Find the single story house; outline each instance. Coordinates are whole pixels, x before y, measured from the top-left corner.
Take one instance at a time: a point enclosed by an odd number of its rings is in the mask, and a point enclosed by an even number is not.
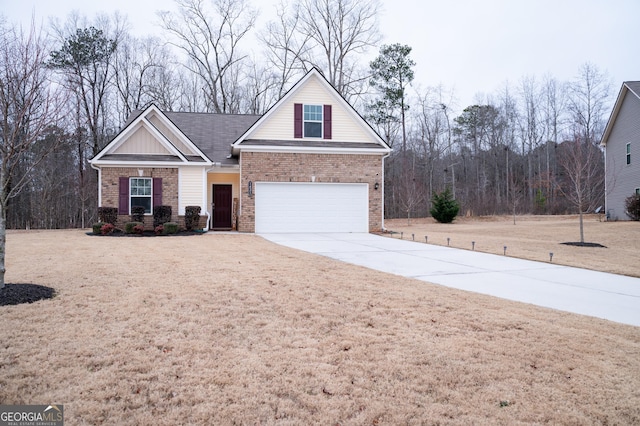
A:
[[[172,220],[183,224],[186,206],[201,206],[204,229],[263,233],[278,232],[375,232],[383,229],[384,160],[391,152],[390,148],[363,118],[333,87],[317,69],[312,69],[263,115],[212,114],[162,111],[154,105],[133,114],[116,137],[89,162],[98,172],[98,206],[118,208],[118,226],[130,221],[131,206],[145,206],[145,227],[151,227],[154,206],[167,205],[172,206]]]
[[[625,199],[634,194],[640,194],[640,81],[628,81],[623,83],[602,137],[601,144],[605,150],[605,202],[607,217],[611,220],[630,220],[625,211]]]

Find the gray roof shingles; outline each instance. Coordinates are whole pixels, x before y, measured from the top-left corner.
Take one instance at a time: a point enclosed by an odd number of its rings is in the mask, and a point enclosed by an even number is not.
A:
[[[256,115],[222,114],[175,112],[164,112],[166,116],[212,161],[227,165],[238,164],[238,158],[228,158],[231,153],[231,145],[257,121],[262,116]]]

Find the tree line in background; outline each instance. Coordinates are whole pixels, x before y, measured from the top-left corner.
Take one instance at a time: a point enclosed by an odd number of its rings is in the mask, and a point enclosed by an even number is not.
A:
[[[345,99],[359,111],[395,150],[385,162],[385,206],[387,218],[428,216],[433,196],[449,188],[464,214],[547,213],[587,212],[604,203],[604,157],[597,145],[614,95],[607,77],[593,64],[584,64],[573,81],[561,82],[550,76],[525,76],[515,85],[506,84],[494,94],[477,97],[477,103],[458,110],[453,92],[441,87],[415,87],[411,47],[397,44],[383,45],[378,23],[379,3],[353,0],[305,0],[280,4],[276,19],[256,29],[257,12],[248,0],[175,0],[176,12],[158,12],[162,37],[134,38],[125,17],[118,14],[88,18],[73,14],[63,22],[53,20],[46,28],[22,28],[0,17],[0,157],[0,237],[4,238],[4,228],[84,228],[97,220],[97,174],[87,162],[119,132],[130,113],[154,103],[162,110],[220,113],[263,113],[312,67],[317,67]]]

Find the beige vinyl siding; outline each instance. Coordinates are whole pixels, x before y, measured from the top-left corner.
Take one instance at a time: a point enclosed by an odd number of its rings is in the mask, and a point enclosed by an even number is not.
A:
[[[630,220],[625,213],[625,199],[635,193],[636,188],[640,188],[640,119],[640,100],[632,92],[627,92],[607,142],[606,149],[606,157],[607,211],[613,220]],[[626,165],[626,144],[630,144],[631,163]]]
[[[111,153],[116,154],[150,154],[163,155],[171,153],[161,144],[157,140],[144,125],[139,125],[132,135],[127,138],[127,140],[118,147]]]
[[[204,199],[204,187],[206,180],[206,174],[203,167],[180,167],[178,179],[179,185],[179,197],[178,201],[179,215],[185,215],[185,207],[193,205],[197,206],[201,206],[203,211],[205,210]]]
[[[249,139],[280,140],[290,140],[294,138],[294,103],[319,105],[332,104],[332,140],[343,142],[371,142],[371,136],[363,128],[352,113],[346,110],[336,97],[329,93],[316,77],[311,77],[286,103],[272,113]]]
[[[168,126],[165,125],[159,117],[154,114],[147,118],[166,138],[170,140],[173,145],[182,153],[185,155],[197,155],[193,150],[181,141],[177,134],[170,130]]]

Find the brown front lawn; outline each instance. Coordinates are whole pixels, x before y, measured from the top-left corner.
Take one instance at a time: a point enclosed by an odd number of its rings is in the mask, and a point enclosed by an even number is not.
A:
[[[276,245],[253,235],[214,234],[166,238],[118,238],[88,237],[82,230],[13,231],[8,234],[7,282],[36,284],[56,288],[56,298],[15,306],[0,306],[0,404],[64,404],[66,424],[413,424],[640,424],[640,328],[465,292],[370,270]]]

